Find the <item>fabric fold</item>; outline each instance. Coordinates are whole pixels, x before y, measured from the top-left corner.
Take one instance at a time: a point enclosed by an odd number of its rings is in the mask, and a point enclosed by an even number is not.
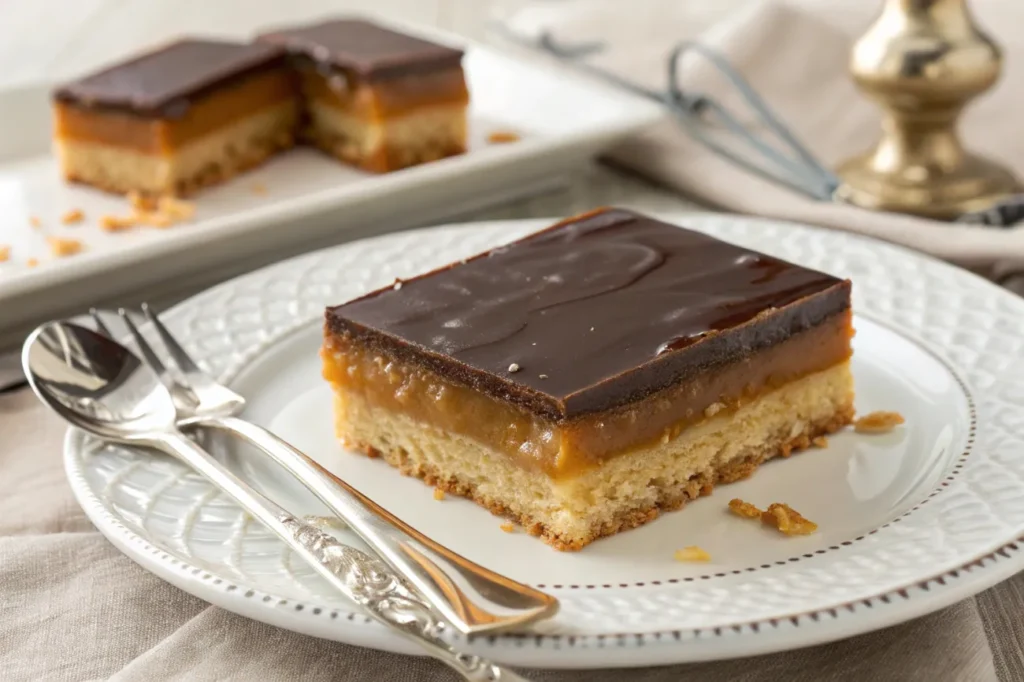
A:
[[[872,20],[879,4],[850,0],[752,0],[728,3],[714,9],[699,10],[694,26],[687,23],[699,3],[652,0],[636,3],[637,11],[621,12],[616,0],[591,0],[551,4],[542,11],[526,9],[509,20],[509,27],[521,35],[550,34],[558,43],[570,45],[598,41],[605,47],[590,59],[594,64],[648,87],[665,88],[668,52],[681,40],[694,38],[716,50],[741,72],[802,142],[828,167],[870,148],[879,135],[880,110],[857,91],[847,71],[851,46]],[[958,225],[892,213],[870,211],[843,204],[814,201],[738,169],[691,139],[677,123],[668,118],[624,142],[609,155],[617,163],[710,205],[737,212],[786,219],[864,234],[908,246],[1000,279],[1024,272],[1024,227],[1004,229]],[[1024,105],[1024,37],[1016,28],[1024,23],[1024,5],[1000,0],[978,0],[972,3],[980,22],[1005,49],[1004,75],[995,88],[967,109],[960,128],[968,148],[1003,162],[1024,178],[1024,139],[1017,131],[1020,108]],[[680,85],[685,91],[709,94],[734,112],[742,111],[742,102],[719,75],[698,59],[683,59]],[[742,119],[753,124],[754,117],[740,113]]]

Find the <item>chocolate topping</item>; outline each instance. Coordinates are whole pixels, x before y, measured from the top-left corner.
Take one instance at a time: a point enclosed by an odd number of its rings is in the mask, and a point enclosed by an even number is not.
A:
[[[336,334],[348,333],[363,343],[559,421],[626,404],[698,373],[737,360],[815,326],[849,308],[850,283],[691,231],[620,209],[606,209],[573,218],[521,240],[457,264],[403,282],[401,290],[391,286],[327,311],[327,330]]]
[[[455,66],[461,62],[462,51],[393,31],[363,20],[339,19],[308,26],[272,32],[260,36],[259,40],[285,47],[292,53],[306,58],[318,64],[347,70],[362,78],[372,79]]]
[[[187,112],[190,102],[228,81],[282,63],[286,53],[279,47],[267,43],[243,44],[211,40],[186,39],[166,46],[63,86],[54,93],[57,100],[87,106],[96,106],[127,111],[141,115],[165,118],[179,118]]]

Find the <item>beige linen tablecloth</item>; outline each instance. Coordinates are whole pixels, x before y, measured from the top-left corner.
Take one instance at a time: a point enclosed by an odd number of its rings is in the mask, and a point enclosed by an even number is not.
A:
[[[383,653],[320,640],[270,627],[213,607],[159,580],[122,555],[91,525],[75,501],[64,476],[60,450],[65,427],[39,404],[26,389],[12,394],[0,394],[0,682],[67,680],[308,680],[413,682],[456,679],[444,667],[429,660]],[[988,592],[932,615],[876,633],[810,649],[733,661],[626,671],[524,671],[529,679],[553,681],[674,680],[822,682],[826,680],[969,680],[1015,682],[1024,679],[1024,573]],[[626,175],[598,167],[587,170],[564,190],[482,212],[473,219],[500,219],[571,214],[604,202],[649,212],[673,212],[696,209],[692,202]]]
[[[209,605],[148,574],[107,542],[80,510],[65,480],[60,453],[64,427],[25,390],[0,396],[0,681],[91,680],[196,680],[413,681],[456,678],[434,661],[353,647],[276,629]],[[1024,680],[1024,574],[985,593],[919,620],[841,642],[798,651],[732,661],[624,671],[524,671],[531,680],[673,680],[785,681],[859,680]]]
[[[64,477],[60,451],[65,426],[41,407],[26,389],[13,394],[0,394],[0,682],[66,680],[309,680],[413,682],[456,679],[444,667],[429,660],[384,653],[311,638],[260,624],[208,605],[155,578],[118,552],[90,523],[76,503]],[[529,679],[555,681],[674,680],[819,682],[832,679],[867,680],[1024,680],[1024,579],[1023,575],[982,595],[922,619],[884,631],[812,649],[734,661],[625,671],[524,671]],[[603,203],[662,213],[699,209],[692,202],[633,177],[597,166],[586,170],[560,191],[484,211],[466,219],[505,219],[572,214]]]

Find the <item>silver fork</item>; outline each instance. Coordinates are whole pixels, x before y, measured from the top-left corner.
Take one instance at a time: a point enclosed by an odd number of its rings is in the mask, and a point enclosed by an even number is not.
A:
[[[143,357],[174,397],[180,426],[217,429],[238,436],[265,453],[302,483],[384,559],[422,593],[429,603],[460,631],[470,635],[515,627],[553,615],[559,607],[554,597],[480,566],[432,540],[394,516],[297,449],[262,427],[237,417],[245,408],[245,399],[203,371],[171,334],[148,305],[142,304],[142,310],[168,352],[174,370],[164,365],[125,309],[118,311]],[[92,308],[91,314],[101,334],[114,338],[98,311]]]

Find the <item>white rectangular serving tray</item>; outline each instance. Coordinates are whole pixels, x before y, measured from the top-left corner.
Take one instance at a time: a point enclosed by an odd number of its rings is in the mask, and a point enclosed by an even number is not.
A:
[[[655,122],[663,115],[659,106],[553,64],[512,57],[489,47],[435,31],[401,26],[403,30],[466,49],[464,64],[471,93],[469,153],[389,174],[373,175],[357,171],[311,149],[297,149],[276,157],[260,168],[194,197],[195,219],[169,229],[141,228],[110,234],[98,227],[101,215],[129,213],[125,199],[63,182],[51,153],[50,85],[0,92],[0,244],[12,247],[9,261],[0,264],[0,348],[14,343],[31,323],[124,295],[135,298],[143,291],[171,290],[216,281],[244,269],[329,243],[425,224],[538,190],[574,170],[622,138]],[[79,239],[86,247],[79,255],[52,259],[45,240],[50,235]],[[488,144],[488,134],[497,131],[514,131],[522,138],[510,144]],[[71,209],[83,210],[86,218],[77,225],[62,225],[61,216]],[[30,257],[40,261],[37,267],[26,266]]]

